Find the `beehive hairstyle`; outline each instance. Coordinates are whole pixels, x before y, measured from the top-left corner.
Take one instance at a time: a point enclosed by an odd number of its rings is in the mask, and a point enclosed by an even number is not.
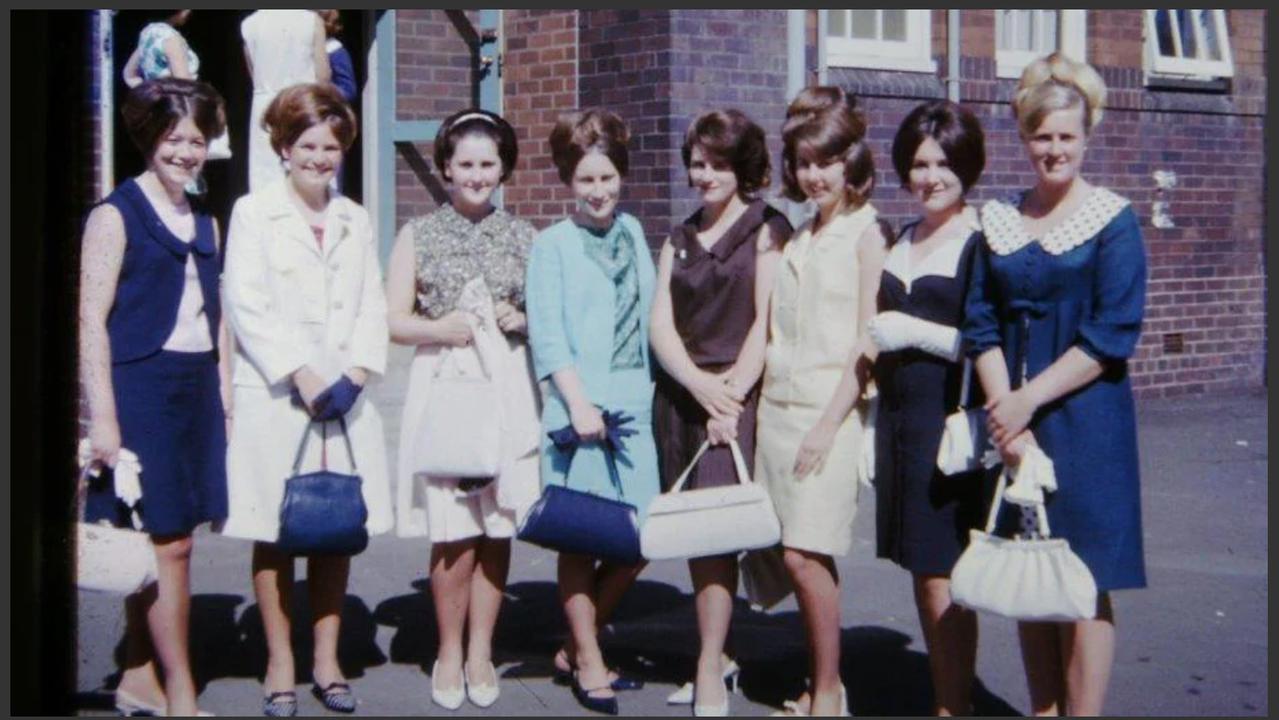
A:
[[[577,166],[583,157],[592,150],[599,151],[609,158],[616,168],[620,176],[625,177],[628,170],[628,147],[630,132],[625,122],[613,112],[601,109],[589,109],[584,111],[562,115],[558,120],[549,137],[553,161],[563,184],[570,184]]]
[[[272,148],[282,157],[284,149],[293,145],[302,134],[315,125],[327,123],[345,153],[351,146],[357,134],[357,122],[354,113],[333,85],[326,83],[304,83],[287,87],[280,91],[267,107],[263,115],[262,124],[269,134]]]
[[[770,184],[771,167],[764,130],[738,109],[725,109],[706,112],[698,116],[688,128],[680,151],[685,168],[690,168],[693,147],[701,147],[704,154],[714,161],[728,164],[736,177],[739,194],[745,198],[750,198]]]
[[[204,136],[207,143],[222,133],[226,125],[224,98],[210,85],[202,81],[167,77],[146,81],[130,90],[122,106],[121,111],[127,133],[144,158],[149,160],[162,138],[184,117],[189,117]]]
[[[803,89],[788,108],[782,132],[783,146],[782,160],[783,194],[791,200],[802,201],[807,198],[799,184],[796,174],[797,163],[802,160],[828,161],[839,160],[843,162],[849,205],[859,206],[868,200],[875,183],[874,161],[866,139],[866,121],[856,106],[856,99],[841,88],[833,86],[817,86]]]
[[[1076,61],[1058,52],[1031,62],[1023,72],[1012,101],[1012,105],[1021,135],[1026,138],[1037,129],[1050,112],[1083,106],[1085,132],[1089,134],[1101,120],[1106,97],[1106,86],[1100,75],[1088,64]]]

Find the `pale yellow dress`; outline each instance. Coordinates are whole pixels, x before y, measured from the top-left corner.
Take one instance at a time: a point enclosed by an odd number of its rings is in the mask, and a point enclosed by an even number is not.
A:
[[[857,243],[863,232],[876,221],[877,212],[870,204],[840,214],[815,236],[811,222],[804,224],[784,249],[773,291],[764,377],[757,424],[756,479],[767,486],[781,522],[783,546],[841,557],[849,552],[859,490],[857,470],[865,422],[861,406],[852,410],[838,431],[831,450],[820,470],[796,481],[792,470],[800,443],[820,417],[839,384],[849,354],[856,340],[859,296]]]

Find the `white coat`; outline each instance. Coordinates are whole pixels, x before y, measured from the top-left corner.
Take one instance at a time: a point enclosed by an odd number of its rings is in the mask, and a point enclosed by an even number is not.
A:
[[[366,210],[346,197],[334,196],[327,211],[323,251],[318,247],[314,234],[288,197],[284,180],[240,198],[232,212],[223,278],[224,311],[234,335],[235,353],[233,418],[228,451],[229,516],[220,530],[227,535],[271,542],[277,540],[279,508],[303,433],[308,431],[309,416],[290,402],[292,372],[308,365],[330,383],[349,367],[361,367],[370,372],[370,380],[385,372],[388,341],[385,298],[377,252]],[[369,515],[367,525],[371,535],[388,531],[393,524],[383,424],[366,388],[345,418]],[[330,470],[352,472],[345,446],[333,436],[340,432],[336,423],[328,423],[329,443],[322,457],[321,426],[314,425],[300,472],[318,470],[323,456]]]

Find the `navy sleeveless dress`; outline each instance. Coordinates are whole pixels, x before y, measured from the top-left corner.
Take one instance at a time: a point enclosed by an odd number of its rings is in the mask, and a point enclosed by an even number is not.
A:
[[[186,535],[201,523],[223,521],[227,515],[226,436],[218,370],[217,332],[220,315],[218,288],[219,266],[212,217],[196,210],[196,238],[186,243],[168,230],[136,182],[129,178],[103,201],[119,210],[125,226],[126,247],[107,328],[111,344],[112,384],[123,448],[137,454],[142,468],[140,476],[143,494],[139,506],[144,530],[154,536]],[[163,348],[175,325],[184,283],[187,258],[193,252],[214,350],[203,352],[175,352]],[[91,484],[86,498],[85,521],[107,520],[118,526],[129,526],[127,507],[115,497],[110,473],[103,473]]]

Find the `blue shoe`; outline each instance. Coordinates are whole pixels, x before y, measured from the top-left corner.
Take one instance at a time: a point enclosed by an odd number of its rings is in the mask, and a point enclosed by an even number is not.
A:
[[[269,693],[265,698],[263,704],[263,715],[269,717],[292,717],[297,715],[298,705],[296,693],[292,690]]]
[[[312,693],[328,710],[345,713],[352,713],[356,710],[357,701],[349,685],[344,682],[335,682],[323,688],[316,684],[312,686]]]
[[[582,707],[595,712],[613,715],[619,715],[619,709],[616,697],[602,698],[592,697],[589,693],[610,689],[609,685],[588,690],[583,688],[575,675],[570,682],[573,695]]]

